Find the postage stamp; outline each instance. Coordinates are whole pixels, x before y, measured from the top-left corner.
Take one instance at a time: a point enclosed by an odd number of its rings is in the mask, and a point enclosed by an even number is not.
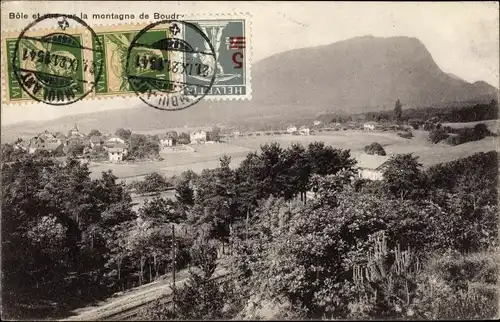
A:
[[[22,104],[32,102],[42,102],[55,105],[70,104],[78,100],[109,98],[119,96],[138,96],[149,105],[168,110],[185,108],[201,100],[251,99],[251,51],[249,45],[249,15],[240,14],[236,18],[229,14],[222,17],[203,16],[189,17],[181,21],[159,21],[151,23],[126,23],[118,25],[108,25],[90,26],[76,17],[63,15],[53,15],[49,18],[31,23],[24,31],[2,34],[2,79],[4,86],[2,93],[2,102],[6,104]],[[51,37],[64,44],[45,40]],[[62,56],[67,56],[66,63],[62,63]],[[46,72],[51,68],[59,71]],[[158,103],[161,95],[163,104]],[[173,48],[174,44],[183,48]],[[146,92],[144,86],[149,87]]]
[[[129,85],[144,103],[152,107],[165,110],[177,110],[186,108],[193,105],[202,99],[211,88],[215,80],[216,72],[216,57],[214,48],[205,34],[193,24],[187,22],[166,20],[151,24],[139,32],[132,41],[127,52],[125,71]],[[176,34],[190,34],[189,38],[175,38]],[[190,42],[200,45],[194,48]]]
[[[215,49],[217,60],[216,72],[214,84],[210,88],[204,87],[199,87],[199,94],[205,94],[209,96],[217,96],[224,95],[244,97],[247,93],[247,87],[248,83],[246,67],[248,63],[245,59],[247,55],[245,27],[245,20],[241,19],[234,20],[224,19],[208,20],[189,21],[201,29],[209,38]],[[203,44],[199,43],[199,38],[193,33],[193,29],[186,29],[186,33],[183,37],[187,42],[191,43],[197,48],[202,48]],[[196,75],[189,75],[188,79],[196,78],[206,83],[210,80]]]
[[[20,102],[28,100],[32,100],[52,105],[65,105],[73,103],[86,97],[94,91],[95,80],[99,78],[102,72],[102,64],[96,64],[92,59],[95,53],[102,53],[102,44],[98,40],[90,47],[90,39],[96,39],[95,32],[83,21],[77,17],[61,14],[53,14],[40,17],[31,23],[14,38],[8,37],[2,39],[2,56],[6,59],[7,71],[7,102]],[[55,24],[61,24],[63,28],[56,30],[43,28]],[[76,27],[66,31],[64,27],[71,24]]]

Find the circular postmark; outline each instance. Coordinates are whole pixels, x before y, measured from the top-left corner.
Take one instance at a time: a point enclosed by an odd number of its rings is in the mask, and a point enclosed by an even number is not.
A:
[[[174,20],[163,20],[149,25],[140,31],[133,39],[128,49],[126,61],[126,73],[130,86],[142,101],[152,107],[163,110],[180,110],[192,106],[201,100],[212,86],[216,76],[216,56],[214,47],[204,33],[192,23]]]
[[[76,16],[63,14],[47,14],[40,17],[23,29],[16,41],[12,61],[13,73],[24,92],[36,101],[52,105],[66,105],[71,104],[82,99],[92,92],[103,71],[103,48],[101,42],[93,30],[82,20]],[[69,27],[77,27],[70,33],[64,32]],[[60,30],[55,31],[53,28],[58,26]],[[95,61],[94,57],[101,57]]]

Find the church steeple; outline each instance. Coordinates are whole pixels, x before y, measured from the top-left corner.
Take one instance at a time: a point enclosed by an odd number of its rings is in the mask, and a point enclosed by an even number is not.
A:
[[[68,132],[68,137],[80,136],[79,135],[80,133],[76,123],[75,123],[73,128]]]

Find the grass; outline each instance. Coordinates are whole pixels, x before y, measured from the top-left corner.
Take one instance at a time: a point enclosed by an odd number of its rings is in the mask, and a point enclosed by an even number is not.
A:
[[[112,170],[115,175],[127,182],[152,172],[161,172],[167,176],[178,175],[189,168],[198,173],[205,168],[216,168],[219,164],[219,158],[225,154],[233,158],[232,166],[236,166],[251,150],[247,148],[225,143],[213,144],[193,145],[195,152],[166,153],[162,155],[164,161],[133,163],[125,163],[121,164],[107,163],[92,163],[90,168],[92,178],[99,178],[102,171]]]
[[[290,135],[257,136],[242,138],[233,138],[224,143],[193,145],[195,152],[166,153],[162,155],[164,161],[123,164],[101,163],[93,163],[90,168],[93,178],[100,177],[101,171],[112,170],[115,175],[126,182],[138,179],[151,172],[159,172],[167,176],[179,175],[184,171],[190,169],[196,172],[200,172],[207,168],[215,168],[219,166],[219,158],[225,154],[232,157],[231,167],[237,167],[249,152],[259,150],[261,145],[270,142],[276,142],[285,148],[296,142],[306,146],[313,141],[321,141],[336,148],[350,149],[353,156],[363,153],[364,147],[373,142],[378,142],[383,146],[387,154],[412,153],[420,157],[419,161],[426,167],[442,162],[446,162],[473,155],[478,152],[484,152],[495,150],[498,144],[495,137],[488,137],[480,141],[470,142],[456,146],[450,146],[444,143],[434,144],[427,141],[428,131],[413,131],[414,136],[411,140],[402,138],[393,132],[385,132],[348,130],[346,131],[323,132],[308,136]]]
[[[336,148],[350,149],[352,151],[363,150],[363,147],[373,142],[378,142],[384,146],[393,144],[406,142],[406,140],[397,136],[396,134],[387,132],[380,132],[358,131],[350,130],[346,131],[323,132],[308,136],[292,135],[262,136],[246,138],[235,138],[228,141],[229,143],[249,148],[253,150],[258,150],[262,144],[273,141],[278,143],[285,148],[294,143],[300,143],[305,146],[315,141],[323,141],[326,145],[330,145]]]

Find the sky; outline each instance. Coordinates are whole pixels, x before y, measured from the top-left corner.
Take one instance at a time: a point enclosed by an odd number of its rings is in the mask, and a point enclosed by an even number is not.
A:
[[[92,13],[148,13],[152,17],[155,12],[166,14],[178,13],[221,14],[235,14],[244,12],[251,14],[250,41],[253,62],[277,53],[299,48],[324,45],[354,37],[368,35],[380,37],[403,36],[416,37],[425,45],[440,68],[445,72],[452,73],[469,82],[483,80],[498,88],[499,84],[499,2],[409,2],[405,3],[389,2],[278,2],[199,2],[91,1],[56,1],[12,1],[2,3],[1,23],[3,31],[20,31],[33,19],[9,20],[9,13],[26,12],[30,17],[34,13],[66,13],[73,14],[86,13],[90,17]],[[137,106],[140,102],[138,98],[117,98],[113,99],[78,102],[68,106],[57,107],[39,103],[35,104],[10,106],[2,105],[1,114],[1,124],[5,125],[30,120],[46,120],[68,115]],[[130,21],[88,19],[87,24],[122,24]]]

